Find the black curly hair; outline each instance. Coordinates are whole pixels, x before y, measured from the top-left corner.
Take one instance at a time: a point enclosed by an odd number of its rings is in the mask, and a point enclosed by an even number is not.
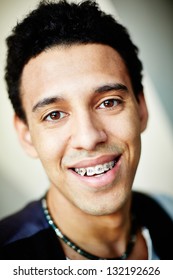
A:
[[[7,83],[8,93],[14,109],[17,115],[26,122],[25,112],[22,106],[20,91],[20,82],[23,69],[27,62],[33,57],[35,57],[43,51],[56,45],[62,45],[69,46],[75,44],[81,44],[98,43],[110,46],[116,50],[123,59],[128,69],[135,95],[137,97],[142,88],[142,64],[138,57],[138,49],[132,42],[126,28],[119,23],[110,15],[106,14],[102,11],[100,9],[95,1],[84,1],[78,4],[68,2],[64,0],[58,2],[50,1],[41,1],[37,8],[30,13],[24,20],[16,25],[11,34],[7,39],[8,50],[5,77]]]

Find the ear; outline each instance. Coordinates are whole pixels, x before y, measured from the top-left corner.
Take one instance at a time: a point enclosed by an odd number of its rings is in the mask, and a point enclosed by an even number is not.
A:
[[[28,155],[34,158],[37,158],[38,156],[37,151],[36,151],[32,142],[32,141],[28,125],[16,115],[14,115],[14,124],[16,131],[18,135],[19,140],[22,146]]]
[[[148,111],[145,99],[144,93],[142,92],[140,92],[138,96],[138,103],[139,113],[141,124],[141,132],[145,131],[146,127],[147,127],[148,117]]]

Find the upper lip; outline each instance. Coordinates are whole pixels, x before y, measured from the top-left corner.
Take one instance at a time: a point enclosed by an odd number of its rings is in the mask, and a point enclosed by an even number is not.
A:
[[[119,158],[120,154],[115,154],[113,155],[106,155],[100,156],[96,158],[90,159],[92,158],[88,159],[85,159],[73,164],[73,165],[68,166],[69,169],[76,168],[85,168],[98,165],[101,164],[102,164],[115,160],[118,156]]]

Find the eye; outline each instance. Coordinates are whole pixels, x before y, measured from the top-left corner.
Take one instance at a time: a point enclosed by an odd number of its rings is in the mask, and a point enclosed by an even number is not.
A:
[[[117,99],[108,99],[104,101],[100,104],[99,108],[104,109],[109,108],[107,109],[111,108],[110,109],[114,107],[115,107],[121,103],[121,101]]]
[[[50,113],[45,117],[44,116],[44,120],[47,121],[52,122],[57,121],[67,116],[67,113],[66,113],[59,111],[54,111]]]

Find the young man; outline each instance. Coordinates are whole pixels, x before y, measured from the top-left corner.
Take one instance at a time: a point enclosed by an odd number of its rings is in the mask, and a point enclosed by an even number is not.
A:
[[[138,193],[132,193],[131,189],[138,164],[141,150],[141,134],[146,128],[148,115],[142,87],[142,65],[137,56],[138,50],[131,41],[126,29],[110,16],[103,13],[93,1],[86,1],[80,4],[70,4],[65,1],[61,1],[57,3],[43,3],[16,26],[8,40],[8,57],[6,71],[6,77],[9,93],[15,112],[15,126],[21,143],[28,154],[41,160],[50,181],[50,186],[48,192],[42,200],[34,202],[18,213],[2,221],[0,225],[1,257],[8,259],[143,259],[170,259],[172,253],[168,251],[168,247],[172,241],[172,221],[163,209],[153,199]],[[158,220],[158,216],[162,223],[162,228]]]

